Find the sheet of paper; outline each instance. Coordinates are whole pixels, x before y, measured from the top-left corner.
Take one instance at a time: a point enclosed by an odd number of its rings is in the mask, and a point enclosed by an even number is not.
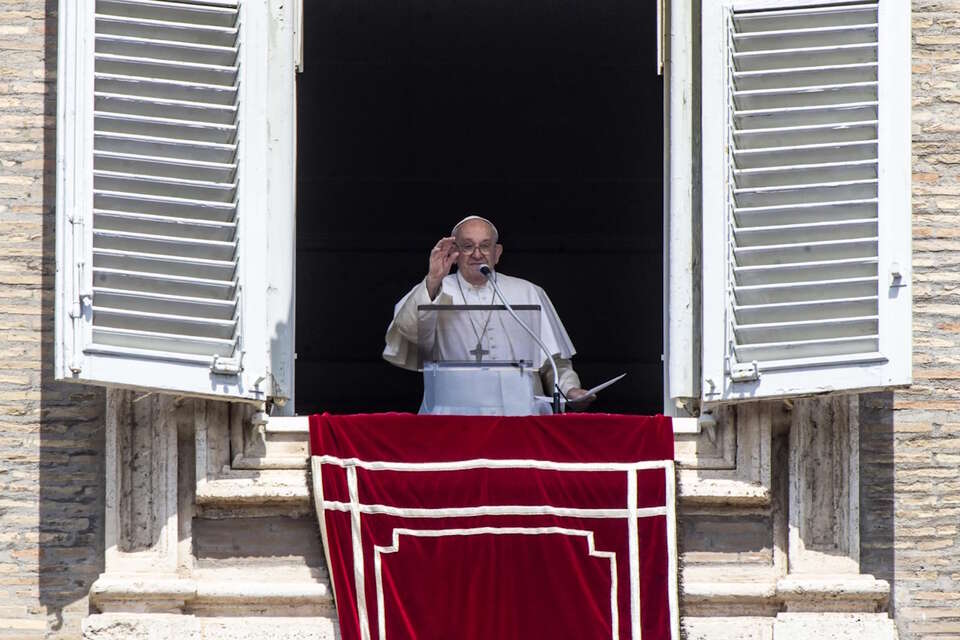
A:
[[[584,401],[596,395],[603,390],[617,382],[626,376],[626,372],[596,386],[588,390],[586,394],[577,399],[567,400],[567,404],[574,404],[578,402]]]

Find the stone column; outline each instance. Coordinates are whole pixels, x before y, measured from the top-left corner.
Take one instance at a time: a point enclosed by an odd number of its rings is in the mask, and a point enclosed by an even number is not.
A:
[[[859,436],[857,395],[794,400],[792,409],[789,438],[788,529],[786,575],[777,582],[777,593],[784,606],[773,625],[774,639],[823,636],[877,640],[897,637],[895,626],[885,611],[889,595],[889,583],[860,573],[859,498]]]
[[[189,518],[182,524],[179,518],[179,487],[178,423],[184,423],[183,403],[171,396],[110,389],[107,394],[106,419],[106,443],[105,572],[91,588],[91,596],[101,611],[133,610],[179,611],[190,591],[182,582],[178,573],[184,563],[188,564],[189,544],[183,549],[179,543],[182,535],[189,535]]]

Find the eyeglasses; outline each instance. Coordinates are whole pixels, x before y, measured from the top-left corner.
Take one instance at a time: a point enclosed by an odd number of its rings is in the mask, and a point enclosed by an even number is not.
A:
[[[478,245],[468,242],[466,243],[457,243],[456,245],[458,250],[463,253],[468,255],[473,254],[475,250],[479,250],[481,254],[490,254],[494,247],[493,243],[485,242]]]

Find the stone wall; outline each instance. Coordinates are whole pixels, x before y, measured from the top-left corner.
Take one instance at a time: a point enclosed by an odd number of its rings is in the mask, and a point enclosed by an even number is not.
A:
[[[894,512],[894,535],[879,535],[864,552],[892,560],[896,578],[893,583],[892,608],[902,638],[913,640],[960,638],[960,465],[960,296],[960,69],[960,0],[913,0],[913,94],[914,384],[910,390],[893,395],[892,419],[881,409],[874,437],[892,439],[892,458],[875,461],[877,474],[870,479],[879,483],[884,474],[892,481],[891,501],[877,508]],[[872,398],[880,406],[890,398]]]
[[[78,637],[81,618],[87,614],[87,592],[103,566],[103,438],[104,394],[98,389],[53,383],[53,320],[55,263],[54,255],[56,42],[56,0],[0,0],[0,638]]]

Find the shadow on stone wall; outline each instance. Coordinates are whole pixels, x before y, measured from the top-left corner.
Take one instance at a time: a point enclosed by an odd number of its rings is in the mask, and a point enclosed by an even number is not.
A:
[[[87,595],[93,582],[104,569],[104,419],[105,397],[102,389],[54,381],[54,313],[56,260],[55,256],[57,53],[57,0],[45,0],[44,33],[44,95],[42,257],[38,264],[35,258],[23,268],[41,271],[40,355],[41,359],[39,422],[39,481],[38,492],[39,530],[39,604],[46,609],[49,637],[79,637],[79,620],[88,613]]]
[[[890,612],[894,615],[894,565],[894,431],[893,391],[868,394],[861,394],[859,407],[860,447],[860,479],[861,572],[871,574],[890,583]]]

